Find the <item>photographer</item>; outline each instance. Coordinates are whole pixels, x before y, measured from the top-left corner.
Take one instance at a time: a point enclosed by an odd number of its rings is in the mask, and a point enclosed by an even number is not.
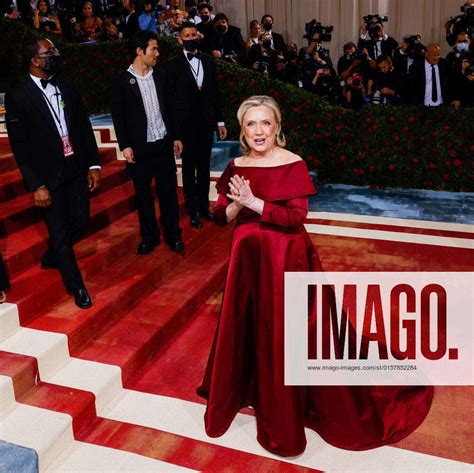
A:
[[[459,98],[462,107],[466,108],[466,107],[470,108],[474,107],[474,55],[465,52],[465,56],[462,58],[461,65],[461,74],[460,79],[458,83],[459,91]]]
[[[271,38],[268,32],[264,32],[259,35],[257,44],[253,44],[249,50],[247,60],[249,66],[267,76],[271,75],[275,76],[276,66],[279,57],[277,51],[271,47]]]
[[[382,55],[377,60],[378,70],[374,80],[370,79],[368,82],[368,95],[372,97],[372,104],[393,105],[398,105],[401,103],[402,91],[402,86],[401,75],[395,71],[390,57]]]
[[[312,82],[318,69],[325,67],[332,67],[331,61],[327,57],[328,55],[327,50],[323,49],[321,43],[317,42],[314,47],[308,47],[302,55],[302,51],[300,51],[300,63],[301,67],[303,88],[310,91],[314,88]]]
[[[318,53],[318,57],[317,61],[322,65],[328,64],[332,66],[332,60],[330,56],[329,50],[322,47],[322,42],[331,42],[332,36],[333,26],[324,26],[314,19],[305,25],[306,34],[302,37],[308,40],[308,45],[306,48],[302,48],[299,53],[299,61],[304,67],[304,63],[312,59],[315,51]]]
[[[310,91],[322,97],[326,97],[331,103],[340,103],[342,99],[342,91],[338,77],[333,67],[326,65],[316,69],[314,76],[311,82],[311,87]]]
[[[394,38],[387,35],[384,31],[383,23],[388,21],[388,17],[377,15],[368,15],[363,17],[364,22],[361,28],[361,33],[358,44],[358,48],[362,49],[366,49],[371,60],[370,63],[371,68],[375,70],[377,66],[376,60],[379,56],[384,55],[392,57],[395,51],[398,46],[398,42]]]
[[[285,43],[282,35],[278,33],[273,32],[273,17],[269,14],[264,14],[261,20],[261,23],[263,30],[269,32],[271,39],[271,45],[273,49],[277,51],[278,54],[283,55],[285,48]]]
[[[403,35],[401,46],[395,50],[393,58],[393,65],[396,71],[398,72],[403,76],[407,75],[411,66],[415,60],[419,60],[423,59],[426,48],[421,42],[421,35]]]
[[[215,58],[223,58],[233,63],[239,63],[243,60],[245,53],[244,41],[239,28],[229,24],[229,18],[223,13],[218,13],[213,20],[213,28],[207,37],[205,37],[203,41],[203,50],[210,52]]]
[[[298,87],[302,87],[301,74],[300,66],[298,62],[298,46],[294,43],[287,43],[284,54],[284,59],[277,59],[276,70],[276,77],[281,80],[291,84]]]
[[[365,103],[365,96],[366,94],[364,84],[364,78],[358,73],[354,71],[347,79],[346,83],[346,87],[344,91],[344,97],[346,101],[348,107],[354,109],[358,109],[362,108]]]
[[[474,2],[467,1],[464,5],[460,7],[461,14],[453,18],[453,17],[445,23],[446,35],[446,40],[449,46],[455,46],[457,37],[461,32],[465,32],[472,38],[474,34]]]
[[[461,59],[464,54],[468,53],[471,40],[467,32],[460,32],[457,36],[455,45],[452,51],[446,56],[446,60],[451,70],[460,69],[461,65]]]
[[[343,45],[343,56],[340,57],[337,64],[337,71],[342,80],[346,80],[354,71],[365,76],[368,65],[368,54],[367,50],[358,50],[353,42],[349,42]]]

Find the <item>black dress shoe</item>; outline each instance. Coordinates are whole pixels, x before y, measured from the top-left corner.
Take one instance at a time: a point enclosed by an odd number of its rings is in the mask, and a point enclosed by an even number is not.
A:
[[[212,221],[213,220],[211,212],[208,210],[204,211],[200,211],[199,213],[199,216],[203,219],[210,221]]]
[[[155,242],[147,242],[143,241],[138,245],[137,250],[137,254],[142,255],[146,255],[150,253],[154,250],[155,247],[159,245],[159,241]]]
[[[74,298],[76,306],[77,306],[82,309],[86,309],[91,307],[92,306],[92,302],[89,294],[86,288],[82,287],[74,291]]]
[[[170,242],[168,242],[169,249],[174,252],[179,252],[177,253],[184,251],[185,246],[182,240],[181,239],[177,239],[177,240]]]
[[[41,259],[41,269],[46,270],[55,269],[59,269],[57,264],[56,261],[55,261],[50,258],[46,256],[43,256]]]
[[[191,226],[195,228],[202,228],[203,226],[203,224],[200,216],[197,212],[196,214],[191,215]]]

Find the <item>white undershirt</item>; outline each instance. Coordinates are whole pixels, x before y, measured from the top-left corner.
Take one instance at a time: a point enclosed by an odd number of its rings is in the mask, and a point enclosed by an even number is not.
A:
[[[153,76],[153,69],[150,69],[146,75],[142,76],[135,71],[131,64],[128,71],[136,78],[142,98],[145,110],[147,121],[147,142],[154,142],[162,139],[166,136],[167,132],[162,115],[157,95],[156,86]]]

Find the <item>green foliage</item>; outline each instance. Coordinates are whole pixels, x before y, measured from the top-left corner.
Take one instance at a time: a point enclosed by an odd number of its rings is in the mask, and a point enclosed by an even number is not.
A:
[[[243,99],[256,94],[272,95],[280,105],[283,115],[283,125],[289,149],[303,157],[310,168],[318,173],[320,182],[333,182],[380,187],[424,188],[455,191],[474,191],[474,110],[468,109],[458,112],[447,109],[427,109],[423,107],[398,107],[382,106],[366,107],[359,111],[347,110],[333,106],[316,96],[282,82],[264,77],[257,72],[219,61],[218,74],[222,107],[231,138],[238,139],[239,129],[235,113]],[[91,113],[106,113],[110,111],[108,86],[112,77],[127,67],[130,62],[125,42],[107,42],[94,45],[74,45],[52,40],[59,45],[66,60],[65,73],[81,92]],[[0,54],[1,65],[0,82],[6,83],[21,79],[24,74],[20,67],[20,46],[26,36],[31,34],[31,29],[18,22],[2,20],[0,24],[1,45]],[[174,39],[160,38],[160,61],[163,65],[168,58],[180,50]]]

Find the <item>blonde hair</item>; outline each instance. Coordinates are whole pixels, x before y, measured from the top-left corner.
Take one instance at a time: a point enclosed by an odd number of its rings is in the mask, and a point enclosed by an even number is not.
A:
[[[248,155],[251,149],[248,145],[245,139],[242,128],[243,126],[243,119],[248,110],[254,107],[264,106],[270,109],[273,113],[277,128],[276,139],[275,141],[277,146],[282,147],[286,146],[286,140],[281,128],[281,111],[276,101],[271,97],[263,95],[256,96],[253,96],[245,100],[240,106],[237,112],[237,116],[241,129],[239,140],[242,152],[244,155]]]

